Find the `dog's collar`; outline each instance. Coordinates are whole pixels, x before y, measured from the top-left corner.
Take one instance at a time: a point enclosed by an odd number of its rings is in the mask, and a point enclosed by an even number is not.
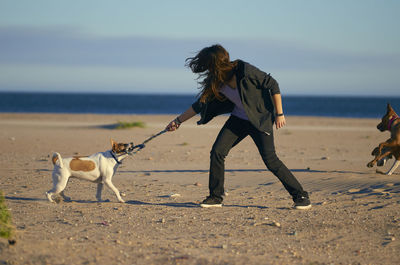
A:
[[[118,160],[118,159],[115,155],[113,151],[111,150],[110,152],[112,156],[118,164],[122,164],[122,162]]]
[[[390,132],[393,122],[395,121],[400,118],[398,117],[400,116],[394,115],[389,121],[388,125],[388,129]]]

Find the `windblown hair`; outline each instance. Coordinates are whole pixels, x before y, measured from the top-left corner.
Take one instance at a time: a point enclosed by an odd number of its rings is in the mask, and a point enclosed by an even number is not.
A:
[[[231,62],[230,59],[229,54],[221,45],[217,44],[212,46],[204,48],[195,56],[186,59],[186,66],[190,68],[193,73],[199,74],[198,79],[198,83],[200,86],[201,92],[199,93],[200,99],[203,103],[216,97],[219,100],[224,100],[224,98],[219,91],[221,87],[233,77],[234,73],[233,69],[237,67],[237,62]]]

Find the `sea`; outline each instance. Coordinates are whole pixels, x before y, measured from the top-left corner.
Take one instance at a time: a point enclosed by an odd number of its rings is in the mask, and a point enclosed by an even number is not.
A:
[[[0,92],[0,112],[29,113],[70,113],[117,114],[178,114],[186,110],[196,99],[196,95],[151,94],[119,94],[85,93],[55,93],[33,92]],[[288,95],[283,97],[283,104],[285,115],[302,116],[336,117],[361,118],[380,118],[386,111],[386,106],[389,102],[400,114],[400,97],[366,97],[344,96],[300,96]]]

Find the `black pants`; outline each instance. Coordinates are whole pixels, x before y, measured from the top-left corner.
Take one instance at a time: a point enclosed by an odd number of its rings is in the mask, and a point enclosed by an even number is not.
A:
[[[256,129],[250,122],[239,118],[235,116],[231,116],[227,121],[221,130],[212,148],[210,156],[210,166],[209,185],[210,195],[221,199],[224,192],[224,164],[225,158],[230,150],[248,135],[250,135],[255,143],[264,162],[267,167],[282,183],[288,192],[295,198],[298,196],[308,196],[300,184],[287,167],[280,161],[275,152],[273,133],[269,135]]]

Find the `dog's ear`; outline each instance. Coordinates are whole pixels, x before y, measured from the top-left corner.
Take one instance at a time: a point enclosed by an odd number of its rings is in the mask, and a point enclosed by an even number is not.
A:
[[[111,137],[110,139],[110,140],[112,147],[113,151],[114,149],[114,148],[117,144]]]
[[[389,102],[387,105],[387,114],[389,117],[394,115],[397,116],[397,114],[394,110],[390,104]]]

